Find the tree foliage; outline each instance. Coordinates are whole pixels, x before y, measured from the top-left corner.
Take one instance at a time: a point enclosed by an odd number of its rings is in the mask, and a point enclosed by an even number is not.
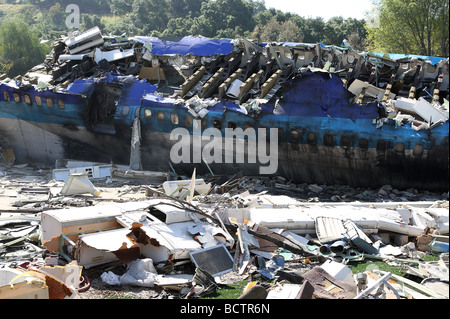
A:
[[[374,12],[377,11],[373,23],[352,18],[334,17],[326,21],[322,17],[308,18],[293,13],[280,11],[273,8],[266,8],[264,0],[77,0],[10,0],[18,4],[27,4],[18,15],[30,29],[17,31],[25,33],[12,40],[16,47],[20,47],[19,41],[24,41],[23,37],[29,35],[50,40],[55,32],[66,33],[67,5],[75,3],[81,8],[80,32],[98,25],[104,34],[119,35],[125,34],[129,35],[158,36],[174,39],[189,35],[198,35],[215,38],[227,38],[246,37],[260,41],[321,43],[340,46],[345,38],[355,50],[372,50],[384,52],[447,56],[449,52],[449,0],[374,0]],[[0,54],[1,70],[13,70],[19,67],[3,48]],[[0,25],[4,24],[5,32],[13,27],[4,18],[8,16],[3,14]],[[29,54],[42,57],[42,52],[38,53],[30,48]],[[2,36],[1,43],[8,39]],[[34,40],[38,47],[42,47]]]
[[[208,37],[223,38],[248,37],[265,41],[314,42],[322,42],[328,44],[340,45],[345,38],[349,38],[353,34],[353,39],[364,39],[366,35],[363,20],[351,19],[345,19],[338,17],[325,21],[321,18],[305,18],[293,13],[285,12],[271,8],[267,10],[264,0],[80,0],[76,2],[72,0],[24,0],[20,2],[35,5],[41,12],[42,19],[28,20],[35,27],[39,30],[41,35],[49,35],[51,31],[63,31],[67,29],[64,24],[66,15],[65,9],[68,4],[77,3],[82,11],[81,31],[97,23],[102,29],[104,33],[114,34],[145,35],[162,36],[172,38],[177,38],[188,35],[200,35]],[[24,18],[33,16],[32,12],[26,12]],[[365,41],[359,40],[359,45]]]
[[[368,35],[368,44],[370,49],[383,52],[416,54],[420,55],[448,57],[449,51],[449,0],[379,0],[378,9],[377,20],[367,27]]]
[[[32,67],[40,63],[44,60],[49,49],[46,45],[42,45],[38,37],[37,32],[29,28],[27,24],[22,21],[13,19],[5,22],[0,26],[0,61],[2,72],[6,73],[11,77],[24,73]]]

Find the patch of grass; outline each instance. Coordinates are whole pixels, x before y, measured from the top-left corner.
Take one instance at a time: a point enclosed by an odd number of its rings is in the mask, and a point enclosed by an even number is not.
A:
[[[347,266],[349,267],[353,274],[357,274],[361,273],[375,269],[378,269],[382,271],[389,272],[396,275],[403,276],[406,274],[400,271],[401,267],[399,266],[392,266],[382,261],[378,261],[380,262],[360,262],[352,264],[348,264]]]
[[[374,269],[378,269],[385,272],[389,272],[396,275],[401,276],[408,276],[406,273],[401,271],[401,266],[394,266],[390,265],[385,262],[381,261],[372,262],[372,261],[365,262],[349,263],[347,266],[349,267],[353,274],[358,274],[366,271],[370,271]],[[429,254],[422,256],[422,262],[427,262],[438,261],[440,257]],[[418,264],[411,264],[412,267],[418,268]]]
[[[251,281],[242,281],[226,285],[225,287],[220,287],[220,289],[218,289],[216,293],[208,295],[201,299],[226,299],[230,300],[235,299],[242,295],[243,291],[246,286]]]
[[[422,260],[425,262],[439,261],[441,257],[430,254],[428,254],[424,256],[423,255]]]

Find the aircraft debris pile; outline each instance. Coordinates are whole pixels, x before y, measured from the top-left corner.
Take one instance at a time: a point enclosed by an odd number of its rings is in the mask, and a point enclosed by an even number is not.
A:
[[[378,201],[357,201],[356,192],[345,202],[320,202],[296,196],[277,195],[280,185],[289,186],[282,178],[265,179],[241,176],[193,176],[163,181],[126,179],[106,176],[98,178],[81,173],[70,173],[65,182],[53,179],[59,171],[45,168],[2,166],[0,221],[0,298],[77,299],[101,297],[112,286],[126,294],[138,288],[144,298],[200,298],[213,296],[235,281],[249,281],[238,299],[448,299],[448,244],[449,222],[448,194],[427,194],[429,201],[420,201],[420,191],[415,192],[416,201],[404,201],[404,191],[398,191],[399,197],[394,200],[375,191]],[[363,271],[356,270],[357,265],[370,261],[383,262],[399,270],[399,274],[381,271],[374,264]],[[305,185],[304,189],[312,198],[320,192],[326,192],[326,186]],[[383,192],[395,194],[386,184]],[[71,195],[62,195],[64,189],[72,190]],[[295,185],[291,194],[303,186]],[[23,205],[12,205],[20,201]]]

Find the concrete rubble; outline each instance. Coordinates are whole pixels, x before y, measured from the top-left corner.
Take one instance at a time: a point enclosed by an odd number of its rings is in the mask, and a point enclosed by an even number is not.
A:
[[[344,186],[293,184],[283,178],[246,177],[239,174],[232,176],[175,176],[169,173],[163,176],[150,172],[116,176],[114,170],[127,170],[111,164],[83,163],[65,160],[71,170],[33,165],[0,164],[0,299],[102,299],[111,289],[130,293],[139,289],[141,299],[193,299],[213,296],[226,286],[241,281],[248,281],[238,299],[448,299],[448,257],[449,211],[448,193],[440,194],[413,189],[398,190],[386,185],[379,189],[355,189]],[[381,262],[401,273],[386,272],[376,265]],[[94,173],[87,173],[85,167],[97,167]],[[357,268],[359,264],[367,265],[366,269]]]

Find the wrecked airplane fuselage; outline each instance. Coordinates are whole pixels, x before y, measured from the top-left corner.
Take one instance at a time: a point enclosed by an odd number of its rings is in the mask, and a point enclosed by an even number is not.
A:
[[[30,158],[51,162],[62,157],[129,165],[132,151],[132,140],[139,141],[138,157],[142,169],[151,170],[175,168],[190,174],[195,167],[200,174],[213,172],[217,174],[242,172],[247,175],[259,175],[262,168],[277,167],[268,174],[284,176],[297,182],[328,184],[347,184],[356,187],[374,187],[389,184],[397,188],[448,190],[448,103],[448,59],[430,57],[390,56],[356,52],[350,49],[313,44],[292,43],[256,44],[247,40],[210,39],[187,37],[178,42],[167,42],[156,38],[138,37],[119,40],[105,37],[103,43],[93,45],[76,54],[70,52],[64,41],[59,41],[45,64],[36,67],[20,79],[0,81],[0,133],[2,146],[13,147],[19,160],[26,161]],[[99,30],[85,34],[98,38]],[[139,130],[132,124],[139,118]],[[188,145],[181,146],[184,134]]]

